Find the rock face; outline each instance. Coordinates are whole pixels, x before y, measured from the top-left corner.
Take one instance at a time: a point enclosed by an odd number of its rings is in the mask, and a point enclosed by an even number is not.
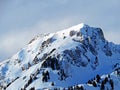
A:
[[[82,24],[77,25],[67,29],[54,33],[42,35],[38,36],[31,40],[27,46],[21,50],[19,52],[9,59],[4,61],[5,62],[0,63],[0,85],[1,89],[6,90],[23,90],[28,89],[26,90],[43,89],[64,89],[85,90],[83,89],[90,90],[97,90],[102,89],[100,90],[112,89],[119,90],[120,86],[119,75],[120,75],[119,71],[120,65],[120,46],[107,41],[104,37],[104,35],[102,29],[100,28],[91,27],[87,25],[82,23]],[[115,84],[114,83],[114,82],[119,82]],[[108,78],[107,82],[106,78]],[[109,83],[111,84],[106,84]]]

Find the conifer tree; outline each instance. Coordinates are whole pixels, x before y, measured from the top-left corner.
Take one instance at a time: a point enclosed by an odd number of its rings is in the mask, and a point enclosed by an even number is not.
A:
[[[99,83],[101,78],[100,77],[97,73],[96,78],[98,80],[95,80]]]

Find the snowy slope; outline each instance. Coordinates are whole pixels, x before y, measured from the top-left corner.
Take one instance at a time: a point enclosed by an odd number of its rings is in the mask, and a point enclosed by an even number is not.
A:
[[[52,89],[59,88],[63,89],[65,88],[67,89],[70,85],[73,89],[74,85],[78,85],[78,87],[81,87],[81,85],[88,90],[99,90],[101,86],[102,80],[104,80],[105,76],[106,75],[110,74],[111,78],[114,82],[114,88],[115,90],[119,90],[120,86],[119,76],[120,60],[120,45],[116,45],[112,42],[108,42],[104,37],[104,35],[102,29],[88,26],[88,25],[82,23],[82,24],[77,25],[72,27],[55,33],[40,35],[32,39],[26,47],[22,49],[16,54],[9,59],[4,61],[0,64],[0,85],[3,90],[17,90],[26,89],[28,90],[33,87],[38,90],[41,89]],[[91,79],[94,78],[97,74],[101,76],[101,82],[98,83],[94,80],[96,82],[97,86],[98,87],[95,87],[91,84],[86,83]],[[105,89],[110,88],[110,84],[104,84],[106,85]]]

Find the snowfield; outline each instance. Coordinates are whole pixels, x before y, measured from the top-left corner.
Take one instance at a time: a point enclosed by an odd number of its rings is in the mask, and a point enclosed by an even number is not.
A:
[[[14,55],[10,58],[0,63],[0,90],[54,90],[106,90],[120,90],[120,45],[115,45],[114,43],[107,41],[104,37],[104,36],[103,32],[101,28],[91,27],[87,25],[82,23],[82,24],[77,25],[67,29],[54,33],[41,35],[37,36],[30,41],[27,45],[16,54]]]

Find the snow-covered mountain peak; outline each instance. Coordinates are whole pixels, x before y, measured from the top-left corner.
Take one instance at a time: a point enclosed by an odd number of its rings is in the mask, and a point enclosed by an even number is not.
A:
[[[57,33],[59,36],[63,36],[62,34],[64,34],[64,36],[76,36],[75,35],[77,36],[86,37],[97,37],[99,39],[103,39],[104,40],[105,39],[104,36],[103,32],[101,28],[90,27],[89,25],[82,23],[77,25],[76,25],[67,29],[57,32]]]
[[[79,84],[83,86],[85,87],[83,88],[89,88],[87,87],[93,88],[90,83],[90,85],[85,83],[87,82],[87,81],[94,77],[98,74],[101,76],[105,74],[109,74],[112,73],[112,77],[115,74],[113,74],[116,69],[119,70],[120,66],[120,60],[119,62],[120,54],[120,46],[112,43],[109,43],[104,37],[104,36],[103,32],[101,28],[91,27],[88,25],[82,23],[75,26],[60,31],[55,33],[45,34],[39,35],[32,39],[27,46],[19,51],[19,52],[9,59],[0,64],[0,87],[4,90],[25,90],[23,89],[32,90],[34,90],[29,88],[35,87],[35,89],[42,90],[47,89],[45,88],[52,89],[59,88],[63,89],[64,88],[68,89],[68,86],[71,86]],[[99,83],[98,83],[99,86],[94,90],[97,90],[103,85]],[[93,81],[97,84],[97,83],[94,79]],[[102,78],[100,82],[102,83]],[[117,78],[116,76],[113,77]],[[78,89],[73,89],[76,90]]]
[[[84,27],[89,27],[87,24],[81,23],[80,24],[70,27],[70,29],[78,30]]]
[[[79,32],[82,28],[86,29],[85,28],[89,27],[89,26],[83,23],[76,25],[71,27],[67,29],[62,30],[62,31],[57,32],[60,33],[68,33],[73,30],[77,32]]]

